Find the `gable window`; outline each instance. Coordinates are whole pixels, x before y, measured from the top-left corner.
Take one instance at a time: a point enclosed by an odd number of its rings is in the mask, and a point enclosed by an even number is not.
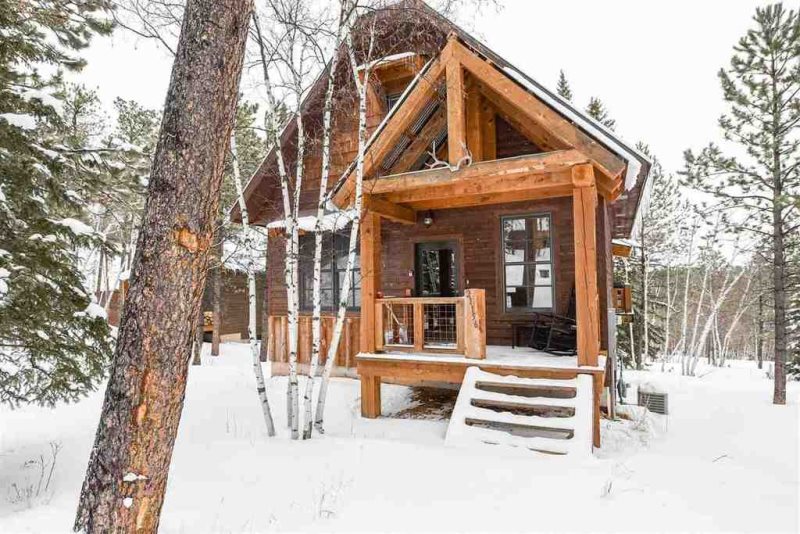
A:
[[[386,98],[387,110],[391,110],[400,99],[402,95],[402,91],[401,93],[389,94],[386,95]]]
[[[509,312],[528,311],[553,308],[553,281],[551,219],[549,215],[527,215],[523,216],[503,217],[501,221],[501,236],[503,251],[504,309]]]
[[[346,271],[350,232],[349,228],[335,234],[327,233],[323,236],[321,276],[321,304],[323,310],[335,310],[338,306],[339,296],[344,284]],[[300,236],[299,248],[300,256],[299,260],[300,282],[300,307],[304,310],[313,310],[313,262],[315,246],[315,241],[313,233]],[[357,248],[347,305],[348,309],[360,309],[360,270],[359,253]]]

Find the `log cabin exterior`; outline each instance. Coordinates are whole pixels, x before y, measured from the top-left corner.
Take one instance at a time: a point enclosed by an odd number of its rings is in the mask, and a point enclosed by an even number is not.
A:
[[[534,378],[574,378],[583,374],[592,377],[593,445],[599,446],[600,399],[609,362],[604,357],[613,341],[608,311],[612,304],[612,239],[631,237],[648,188],[649,162],[635,149],[518,70],[475,39],[416,0],[408,0],[369,15],[378,18],[376,43],[368,94],[368,134],[364,175],[364,209],[361,219],[359,261],[334,373],[361,379],[363,416],[380,416],[380,382],[460,384],[469,366],[500,375]],[[525,345],[525,326],[536,312],[575,316],[578,356],[544,364],[512,345]],[[266,291],[269,303],[269,352],[274,374],[287,372],[286,290],[283,279],[283,235],[271,230]],[[332,146],[332,181],[341,175],[332,198],[338,208],[345,211],[353,204],[354,160],[357,148],[357,105],[336,105]],[[273,148],[244,190],[252,221],[263,226],[283,218]],[[307,124],[306,182],[300,210],[315,211],[318,193],[320,113],[324,82],[311,90],[303,106]],[[323,358],[333,329],[333,307],[342,278],[342,237],[330,235],[323,279],[323,304],[332,305],[323,321]],[[301,237],[301,309],[298,355],[301,370],[306,372],[311,350],[310,285],[302,261],[313,253],[313,237]],[[291,121],[284,130],[284,157],[292,162],[294,127]],[[353,88],[343,71],[336,102],[352,100]]]

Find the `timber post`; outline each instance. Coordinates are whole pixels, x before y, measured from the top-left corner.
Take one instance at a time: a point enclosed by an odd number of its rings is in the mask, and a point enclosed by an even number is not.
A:
[[[375,329],[376,325],[376,301],[378,289],[381,285],[381,223],[379,215],[366,209],[362,215],[362,222],[360,232],[361,301],[360,348],[362,352],[372,353],[376,351]]]
[[[599,302],[597,270],[596,231],[597,191],[593,167],[589,163],[572,167],[573,200],[575,283],[578,365],[583,366],[597,366],[600,347]]]

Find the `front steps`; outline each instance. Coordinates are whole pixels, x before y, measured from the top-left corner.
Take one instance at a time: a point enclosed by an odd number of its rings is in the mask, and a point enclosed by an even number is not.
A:
[[[592,376],[580,375],[571,379],[537,379],[506,376],[485,372],[476,367],[469,367],[466,372],[447,431],[446,443],[450,445],[489,444],[523,448],[542,453],[561,455],[580,455],[592,453],[592,422],[593,404]]]

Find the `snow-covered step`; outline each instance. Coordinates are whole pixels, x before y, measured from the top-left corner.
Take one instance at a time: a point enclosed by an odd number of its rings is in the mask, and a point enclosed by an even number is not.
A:
[[[500,412],[478,407],[471,403],[469,407],[466,417],[483,421],[491,422],[506,423],[543,428],[568,429],[570,430],[574,429],[575,416],[567,417],[547,417],[523,415],[519,415],[508,412]]]
[[[565,398],[542,396],[536,396],[532,397],[487,391],[476,388],[473,399],[490,402],[493,401],[524,406],[534,406],[543,405],[573,408],[575,407],[575,398]]]
[[[585,374],[573,379],[539,379],[497,375],[483,371],[476,367],[472,367],[467,370],[447,431],[446,443],[452,445],[484,444],[503,445],[556,454],[583,454],[591,452],[592,378]]]

